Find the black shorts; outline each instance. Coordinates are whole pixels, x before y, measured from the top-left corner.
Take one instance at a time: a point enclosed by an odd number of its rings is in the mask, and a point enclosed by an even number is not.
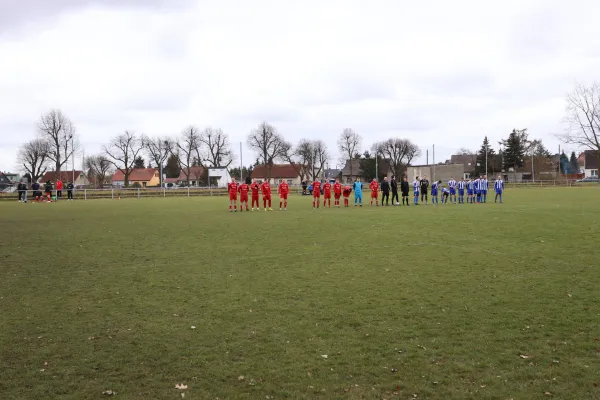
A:
[[[408,192],[404,192],[403,190],[402,195],[404,197],[408,197],[409,195],[409,193]]]

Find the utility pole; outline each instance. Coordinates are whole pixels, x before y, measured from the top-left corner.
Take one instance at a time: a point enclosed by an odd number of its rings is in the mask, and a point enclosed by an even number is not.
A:
[[[485,152],[485,174],[487,178],[488,172],[488,145],[486,141]],[[487,140],[487,137],[486,138]]]
[[[243,164],[242,147],[242,142],[240,142],[240,176],[241,178],[240,180],[243,184]]]
[[[432,179],[433,181],[437,180],[435,178],[435,145],[433,145],[432,152],[432,160],[433,166],[432,171]]]

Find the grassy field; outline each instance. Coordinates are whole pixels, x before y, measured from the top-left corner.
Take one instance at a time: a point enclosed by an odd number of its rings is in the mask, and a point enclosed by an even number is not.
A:
[[[311,210],[309,197],[292,197],[288,212],[226,213],[226,198],[189,198],[102,200],[38,204],[0,203],[0,399],[95,399],[110,397],[102,392],[116,390],[118,399],[182,399],[284,399],[416,399],[600,399],[600,188],[508,190],[503,204]],[[188,386],[186,390],[174,389],[179,382]]]

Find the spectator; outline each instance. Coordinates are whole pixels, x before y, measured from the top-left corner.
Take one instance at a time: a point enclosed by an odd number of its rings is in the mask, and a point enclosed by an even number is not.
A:
[[[70,180],[67,185],[67,188],[68,200],[71,201],[73,200],[73,192],[74,186],[72,182]]]
[[[63,183],[61,179],[59,177],[56,181],[56,198],[58,199],[62,197]]]

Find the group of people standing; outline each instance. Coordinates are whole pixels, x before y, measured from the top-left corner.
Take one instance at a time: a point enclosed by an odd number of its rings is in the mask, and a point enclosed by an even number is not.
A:
[[[62,180],[58,179],[55,185],[49,180],[43,185],[43,193],[42,190],[42,185],[35,181],[31,186],[32,195],[34,200],[37,202],[52,202],[53,198],[52,194],[55,189],[56,191],[55,201],[61,198],[64,187]],[[18,199],[19,202],[27,203],[28,197],[28,186],[26,182],[22,181],[17,185]],[[70,180],[66,187],[68,200],[73,200],[73,195],[74,185]]]
[[[465,193],[468,203],[487,203],[487,196],[489,189],[489,182],[486,175],[478,178],[456,181],[453,177],[448,181],[447,187],[443,187],[441,180],[431,182],[424,176],[420,178],[417,175],[412,184],[414,205],[429,204],[429,191],[431,195],[431,204],[439,204],[439,196],[442,203],[465,204]],[[381,206],[389,206],[390,192],[392,206],[400,206],[399,199],[398,183],[394,175],[390,180],[385,176],[380,185],[376,178],[368,185],[371,192],[370,206],[379,206],[379,190],[382,194]],[[400,192],[402,196],[402,205],[409,206],[409,198],[410,186],[406,176],[400,183]],[[499,175],[494,184],[495,194],[495,202],[503,202],[504,181]],[[355,197],[355,206],[362,207],[362,182],[356,180],[353,186]]]

